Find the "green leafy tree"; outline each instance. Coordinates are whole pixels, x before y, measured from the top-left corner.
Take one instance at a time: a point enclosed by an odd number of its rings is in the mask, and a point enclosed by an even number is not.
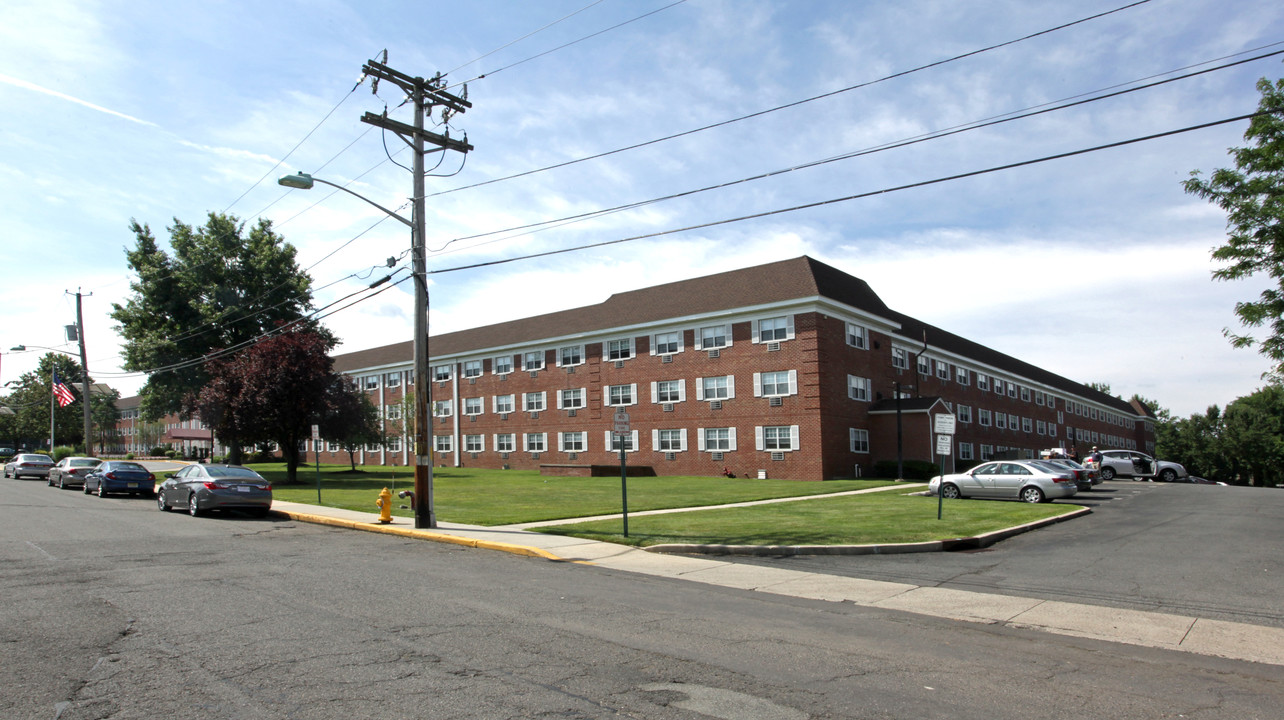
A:
[[[365,392],[353,385],[348,379],[339,377],[330,387],[327,393],[326,410],[320,421],[320,433],[324,439],[337,443],[349,453],[351,469],[355,471],[355,454],[363,445],[384,441],[383,423],[379,410],[369,399]]]
[[[213,350],[238,348],[283,324],[300,321],[311,307],[311,278],[298,267],[295,248],[272,230],[270,221],[260,220],[248,229],[234,216],[210,212],[205,226],[193,227],[176,220],[169,229],[171,254],[162,249],[148,226],[130,221],[137,242],[127,253],[128,265],[137,276],[125,305],[114,304],[112,315],[124,340],[124,366],[127,370],[149,372],[148,381],[140,391],[140,412],[145,420],[155,421],[169,413],[184,413],[183,399],[200,391],[209,375],[201,359]],[[299,327],[319,333],[332,347],[334,338],[309,321]]]
[[[27,442],[42,446],[48,444],[51,420],[52,372],[56,368],[61,382],[73,391],[76,401],[65,407],[53,404],[52,410],[56,442],[60,444],[83,444],[84,436],[82,393],[84,374],[81,365],[70,357],[57,353],[48,353],[38,360],[37,370],[21,375],[7,399],[7,405],[14,412],[12,429],[15,434]]]
[[[1270,385],[1259,390],[1251,395],[1239,398],[1228,405],[1224,413],[1223,436],[1223,450],[1236,464],[1237,482],[1247,482],[1259,486],[1276,485],[1281,479],[1284,460],[1284,386]]]
[[[1259,340],[1249,333],[1237,334],[1228,329],[1224,331],[1235,347],[1258,346],[1258,351],[1274,362],[1274,374],[1279,375],[1284,368],[1284,80],[1271,81],[1261,78],[1257,86],[1262,95],[1258,108],[1264,113],[1252,119],[1245,134],[1246,146],[1229,150],[1236,168],[1216,170],[1206,179],[1196,170],[1184,184],[1185,191],[1213,202],[1227,213],[1228,237],[1226,243],[1213,250],[1212,258],[1226,264],[1213,271],[1213,278],[1221,280],[1243,279],[1265,272],[1274,280],[1274,285],[1261,293],[1257,300],[1237,303],[1235,310],[1242,326],[1249,329],[1268,328],[1267,336]]]

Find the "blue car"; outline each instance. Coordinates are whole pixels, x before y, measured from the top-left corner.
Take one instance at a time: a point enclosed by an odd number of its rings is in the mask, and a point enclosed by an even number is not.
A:
[[[96,492],[99,497],[105,497],[109,494],[130,494],[150,497],[154,495],[155,476],[140,464],[134,462],[109,460],[101,463],[85,477],[83,489],[85,494],[92,494]]]

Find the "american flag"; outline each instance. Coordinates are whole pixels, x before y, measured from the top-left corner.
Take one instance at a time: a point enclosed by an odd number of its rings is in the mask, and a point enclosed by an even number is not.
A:
[[[56,370],[53,370],[53,393],[57,400],[60,407],[64,407],[75,401],[75,396],[58,378]]]

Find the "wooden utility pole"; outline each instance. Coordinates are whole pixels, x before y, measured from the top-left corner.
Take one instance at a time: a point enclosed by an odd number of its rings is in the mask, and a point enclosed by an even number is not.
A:
[[[473,149],[465,136],[462,141],[424,130],[424,118],[437,106],[443,107],[443,124],[452,114],[461,113],[472,106],[466,99],[466,86],[462,98],[446,92],[444,78],[439,74],[431,80],[406,75],[372,59],[363,66],[363,74],[383,81],[393,83],[402,89],[414,103],[414,126],[408,125],[377,114],[367,113],[361,118],[362,122],[393,132],[414,149],[413,180],[412,265],[415,293],[414,366],[415,400],[415,528],[433,528],[437,526],[433,498],[432,457],[430,450],[431,431],[428,326],[429,299],[426,280],[424,158],[426,152],[442,152],[449,149],[465,153]],[[435,146],[433,150],[425,151],[425,143]]]

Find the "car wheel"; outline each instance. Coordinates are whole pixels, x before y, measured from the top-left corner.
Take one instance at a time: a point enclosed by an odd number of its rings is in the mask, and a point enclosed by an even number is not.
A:
[[[1103,481],[1110,481],[1114,479],[1116,473],[1114,469],[1108,466],[1101,468],[1100,473],[1101,477]]]
[[[1176,479],[1176,471],[1170,468],[1165,468],[1160,474],[1160,479],[1165,482],[1174,482]]]
[[[159,492],[155,494],[158,510],[163,512],[167,512],[172,508],[166,502],[163,494]]]
[[[87,480],[82,486],[82,490],[84,494],[91,494],[90,486],[89,486]]]
[[[199,506],[195,492],[189,496],[188,503],[188,511],[190,515],[194,517],[199,516],[202,512]]]
[[[105,484],[100,483],[97,489],[97,495],[101,498],[107,498],[108,493],[105,489]]]
[[[1025,502],[1034,504],[1044,502],[1044,494],[1039,488],[1032,486],[1023,489],[1020,494],[1020,499]]]
[[[958,499],[962,497],[959,488],[955,485],[951,483],[947,483],[942,486],[940,492],[943,499]]]
[[[65,477],[60,475],[58,482],[58,489],[66,489]]]

